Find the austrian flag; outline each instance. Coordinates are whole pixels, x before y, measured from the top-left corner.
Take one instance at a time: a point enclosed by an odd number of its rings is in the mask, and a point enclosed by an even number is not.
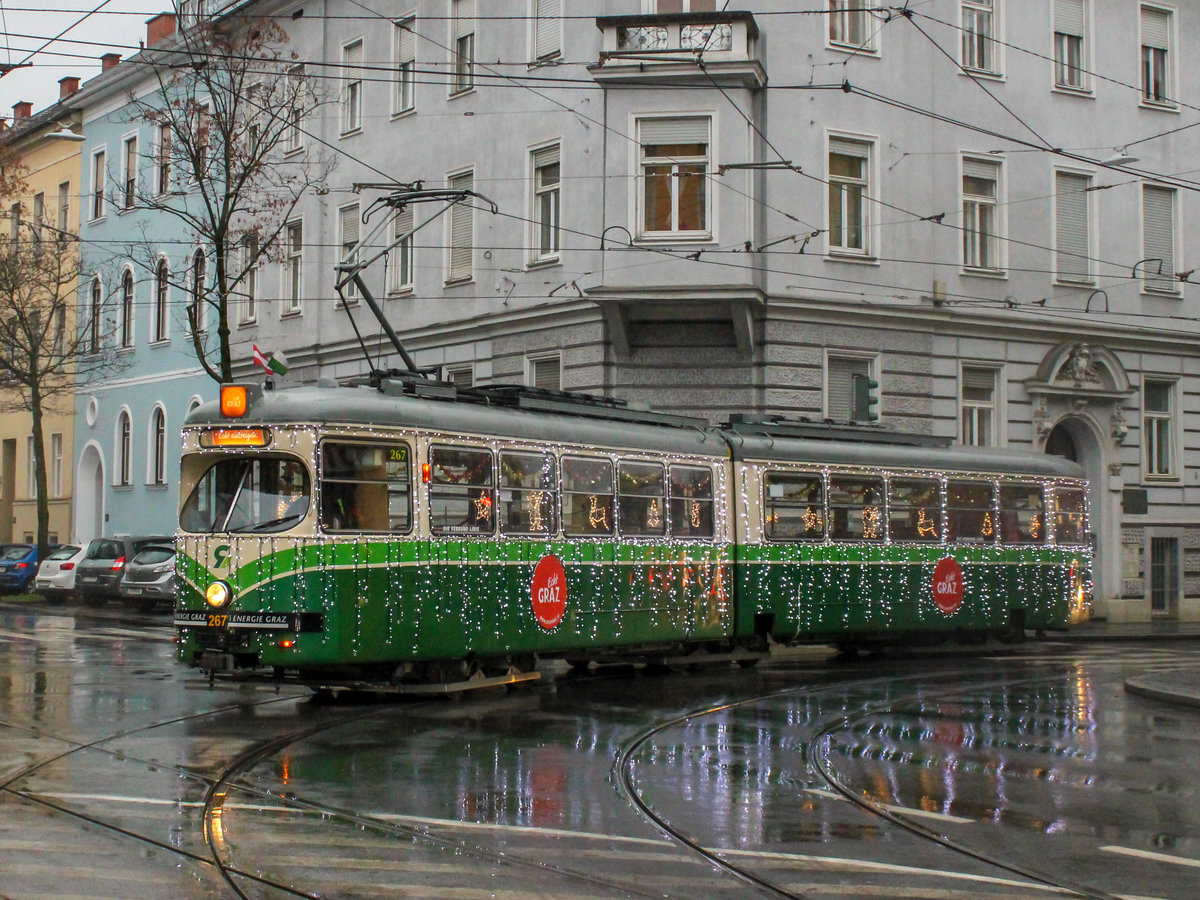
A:
[[[288,371],[288,367],[286,357],[283,352],[272,353],[266,357],[257,345],[253,345],[253,361],[264,369],[269,373],[280,375],[284,374]]]

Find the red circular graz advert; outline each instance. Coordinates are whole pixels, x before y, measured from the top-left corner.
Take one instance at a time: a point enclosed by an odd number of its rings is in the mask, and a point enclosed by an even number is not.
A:
[[[551,555],[541,558],[534,571],[531,589],[532,608],[539,626],[546,630],[552,630],[560,624],[565,613],[567,597],[567,585],[565,571],[558,557]]]
[[[945,614],[951,614],[959,610],[962,604],[964,591],[964,578],[961,568],[955,559],[947,557],[939,561],[934,570],[931,585],[933,599],[940,611]]]

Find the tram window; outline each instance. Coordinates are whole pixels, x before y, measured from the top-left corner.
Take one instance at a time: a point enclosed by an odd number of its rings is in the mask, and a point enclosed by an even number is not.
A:
[[[595,458],[564,457],[561,462],[563,483],[562,490],[562,519],[564,533],[577,536],[598,536],[613,534],[613,472],[611,460]]]
[[[1036,484],[1006,483],[999,486],[1000,523],[1000,539],[1006,543],[1043,543],[1046,539],[1046,525],[1042,485]]]
[[[996,537],[996,532],[993,503],[993,484],[986,482],[952,480],[947,481],[946,529],[947,541],[965,543],[992,543]]]
[[[311,494],[308,470],[298,459],[287,457],[261,457],[239,456],[218,461],[205,472],[180,509],[180,529],[191,533],[246,532],[274,533],[289,530],[303,520],[309,509]]]
[[[546,453],[501,452],[499,457],[500,479],[499,504],[499,523],[503,534],[552,534],[556,532],[556,467],[553,455]]]
[[[921,478],[903,478],[891,477],[888,481],[889,536],[892,540],[903,541],[937,542],[941,540],[942,524],[940,485],[939,479]]]
[[[679,537],[699,537],[710,538],[714,535],[713,512],[713,495],[712,472],[709,468],[678,465],[673,465],[669,467],[670,479],[670,527],[672,535]]]
[[[1057,544],[1081,544],[1085,542],[1086,522],[1086,510],[1084,493],[1082,489],[1059,487],[1055,490],[1057,506],[1055,528],[1055,539]]]
[[[618,486],[620,531],[622,535],[641,536],[663,536],[666,532],[666,513],[664,467],[657,463],[622,461],[618,463]]]
[[[764,528],[767,538],[774,540],[824,540],[825,534],[824,489],[823,479],[820,473],[788,472],[776,471],[765,473],[764,508]]]
[[[834,474],[829,477],[829,508],[830,538],[836,540],[854,540],[877,541],[884,538],[883,506],[884,494],[882,478],[854,475]]]
[[[491,451],[458,447],[433,447],[430,451],[430,528],[433,533],[454,534],[492,534],[494,530],[494,475]]]
[[[321,525],[326,532],[366,532],[401,533],[411,530],[412,510],[410,462],[410,447],[402,442],[375,443],[326,441],[321,444]]]

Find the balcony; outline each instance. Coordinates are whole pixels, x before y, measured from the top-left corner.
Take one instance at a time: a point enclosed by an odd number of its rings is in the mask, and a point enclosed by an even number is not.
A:
[[[644,85],[663,84],[714,84],[724,87],[762,88],[767,82],[765,70],[757,55],[758,28],[751,12],[692,13],[600,17],[595,21],[603,36],[599,61],[589,67],[589,72],[599,83]]]

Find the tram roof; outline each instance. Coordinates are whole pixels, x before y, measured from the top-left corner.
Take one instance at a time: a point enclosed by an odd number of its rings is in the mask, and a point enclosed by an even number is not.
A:
[[[298,387],[252,393],[248,413],[244,419],[232,420],[221,415],[219,402],[204,403],[188,416],[189,425],[262,424],[266,425],[361,426],[408,428],[427,432],[466,435],[483,439],[512,439],[610,449],[729,458],[729,447],[716,430],[701,425],[686,425],[681,417],[676,423],[652,424],[612,417],[528,409],[383,392],[367,387],[317,387]]]
[[[1064,458],[1034,452],[980,447],[907,445],[891,443],[872,443],[867,439],[856,441],[807,439],[765,434],[739,433],[728,433],[734,459],[746,461],[773,461],[835,466],[850,466],[1022,475],[1053,478],[1081,479],[1085,474],[1079,465]]]

